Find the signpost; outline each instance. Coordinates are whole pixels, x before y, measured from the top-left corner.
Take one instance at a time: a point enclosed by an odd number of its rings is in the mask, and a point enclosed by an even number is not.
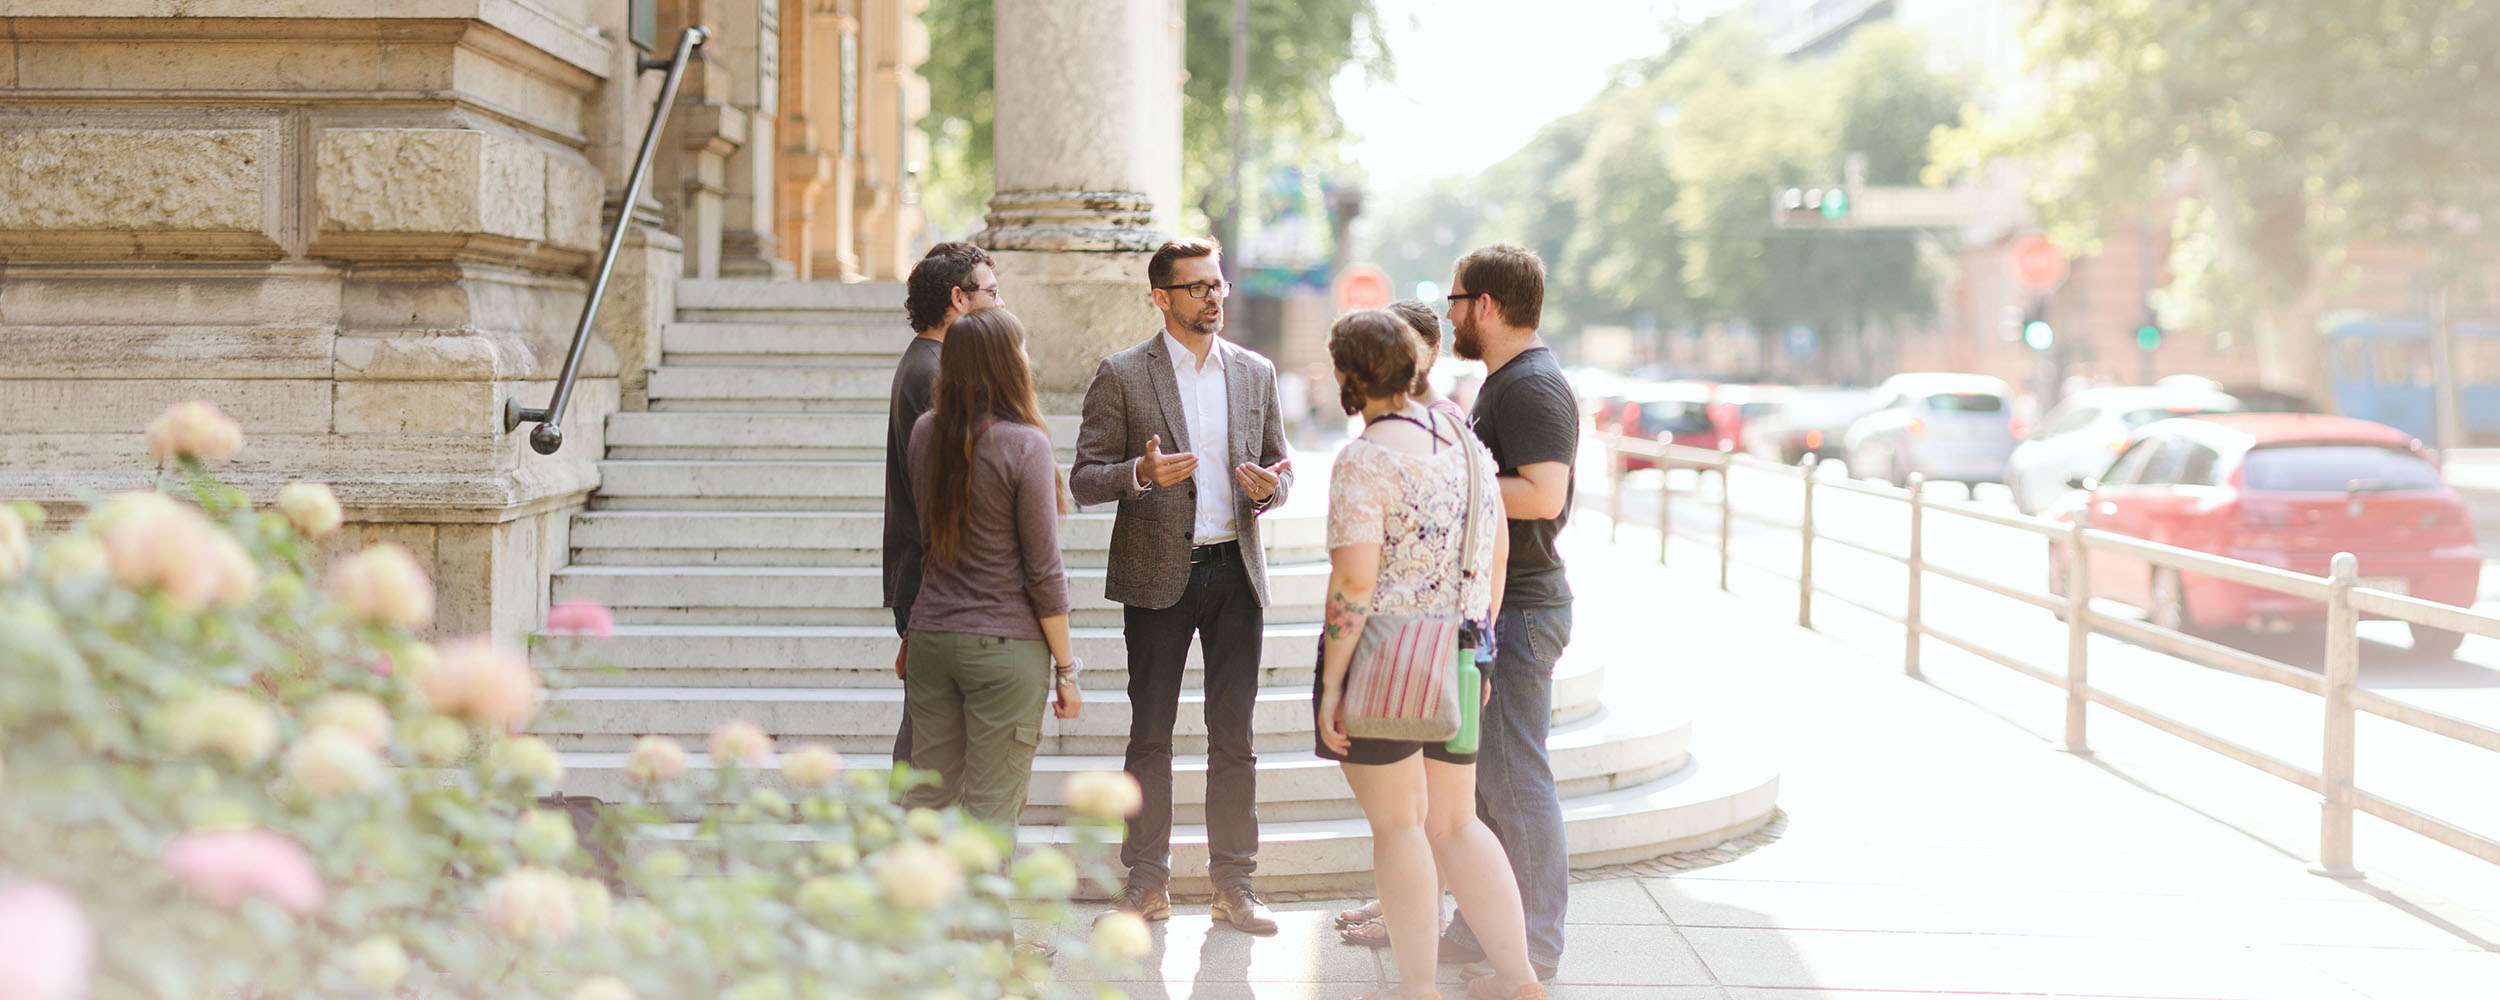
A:
[[[2068,275],[2068,262],[2065,254],[2044,236],[2034,233],[2017,239],[2011,249],[2011,260],[2017,284],[2027,292],[2044,295],[2055,292]]]

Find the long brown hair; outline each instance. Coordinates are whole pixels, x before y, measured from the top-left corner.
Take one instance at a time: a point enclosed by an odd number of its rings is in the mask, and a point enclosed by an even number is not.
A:
[[[1047,435],[1023,347],[1025,332],[1018,318],[1003,308],[982,308],[960,317],[948,329],[940,354],[938,374],[933,386],[928,560],[936,564],[952,564],[961,548],[965,512],[970,504],[972,451],[981,434],[1000,421],[1029,425]],[[1064,483],[1059,481],[1053,460],[1058,509],[1064,514],[1069,508]]]

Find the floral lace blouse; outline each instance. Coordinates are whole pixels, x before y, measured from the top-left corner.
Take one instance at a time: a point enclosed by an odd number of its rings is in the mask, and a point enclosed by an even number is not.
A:
[[[1375,614],[1449,614],[1462,609],[1466,618],[1483,621],[1490,611],[1495,532],[1501,529],[1494,459],[1476,437],[1463,427],[1436,417],[1433,421],[1442,439],[1457,438],[1426,455],[1399,452],[1356,437],[1337,456],[1331,477],[1327,537],[1328,548],[1373,542],[1383,545],[1372,609]],[[1478,452],[1479,507],[1467,549],[1474,577],[1461,580],[1459,553],[1468,464],[1463,447]]]

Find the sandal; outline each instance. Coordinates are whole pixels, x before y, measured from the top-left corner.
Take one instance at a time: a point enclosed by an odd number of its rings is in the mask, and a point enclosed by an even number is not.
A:
[[[1376,917],[1343,927],[1339,931],[1340,939],[1346,943],[1380,949],[1390,947],[1390,938],[1383,918]]]
[[[1335,916],[1335,926],[1341,930],[1348,929],[1369,921],[1381,918],[1381,901],[1373,899],[1353,909],[1340,911]]]

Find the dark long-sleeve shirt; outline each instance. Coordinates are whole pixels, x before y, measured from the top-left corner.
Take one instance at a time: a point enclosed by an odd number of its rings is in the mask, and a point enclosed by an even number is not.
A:
[[[916,336],[904,349],[892,383],[885,464],[885,490],[882,544],[883,607],[909,609],[920,587],[924,550],[906,462],[907,443],[917,420],[930,409],[934,379],[938,371],[941,340]]]
[[[1059,513],[1055,455],[1043,429],[999,421],[980,434],[973,444],[969,492],[956,559],[944,564],[932,558],[923,563],[919,594],[912,606],[912,630],[967,634],[1016,639],[1043,639],[1038,619],[1069,612],[1069,600],[1058,535]],[[908,448],[910,476],[924,550],[930,538],[931,454],[934,416],[924,415],[913,426]]]

